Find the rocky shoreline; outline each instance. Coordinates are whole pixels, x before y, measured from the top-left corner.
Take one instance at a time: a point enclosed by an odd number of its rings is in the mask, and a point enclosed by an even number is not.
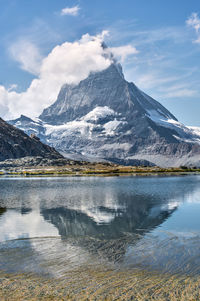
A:
[[[166,168],[142,166],[126,166],[105,162],[107,163],[93,163],[89,162],[68,160],[64,158],[54,159],[45,158],[39,157],[26,157],[19,159],[14,159],[6,160],[0,163],[0,175],[9,175],[32,176],[58,176],[56,175],[65,176],[88,176],[95,175],[104,176],[117,175],[115,176],[124,175],[177,175],[196,174],[200,174],[200,169],[194,167],[192,168],[184,167],[184,166],[176,168]]]
[[[40,300],[107,300],[154,300],[158,301],[175,300],[180,301],[187,300],[199,300],[200,296],[199,288],[200,280],[200,276],[174,275],[160,274],[137,269],[133,270],[118,270],[104,269],[104,267],[99,267],[92,269],[88,267],[70,271],[65,277],[57,279],[43,278],[36,275],[27,275],[25,274],[15,275],[0,273],[0,298],[2,301],[9,300],[33,300],[31,301]]]

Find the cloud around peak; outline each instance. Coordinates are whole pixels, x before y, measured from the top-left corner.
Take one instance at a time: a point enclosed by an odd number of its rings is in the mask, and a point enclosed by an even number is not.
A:
[[[136,48],[131,45],[126,45],[124,46],[114,47],[110,48],[110,49],[114,56],[120,60],[122,61],[120,62],[124,62],[127,56],[135,54],[138,54],[139,52]]]
[[[20,62],[22,68],[37,75],[26,91],[19,93],[11,89],[7,89],[3,86],[0,85],[0,107],[1,117],[5,119],[14,119],[22,114],[31,117],[38,116],[42,111],[45,108],[52,104],[56,99],[62,85],[66,83],[71,84],[77,84],[82,80],[88,77],[91,72],[101,71],[109,67],[113,59],[110,49],[102,47],[103,39],[109,33],[104,30],[101,34],[94,36],[90,36],[89,34],[83,35],[81,39],[74,42],[66,42],[53,48],[53,49],[45,58],[41,59],[39,66],[36,68],[37,64],[31,62],[27,62],[23,53],[16,51],[14,58]],[[124,51],[119,46],[119,53],[122,53],[123,58],[131,53],[136,53],[135,49],[128,48],[128,50]],[[114,50],[117,51],[117,46]]]

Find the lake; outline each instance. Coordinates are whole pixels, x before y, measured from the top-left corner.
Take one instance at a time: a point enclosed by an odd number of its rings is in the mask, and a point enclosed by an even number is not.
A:
[[[0,270],[8,272],[24,272],[37,273],[54,277],[61,277],[67,272],[78,267],[102,265],[113,269],[139,268],[171,273],[200,274],[200,176],[152,177],[48,177],[22,178],[0,177]]]

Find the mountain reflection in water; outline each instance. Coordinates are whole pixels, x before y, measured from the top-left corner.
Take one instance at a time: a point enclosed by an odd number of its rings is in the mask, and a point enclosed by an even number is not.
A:
[[[17,271],[21,270],[48,273],[59,276],[63,275],[65,271],[84,264],[99,264],[103,263],[116,266],[143,266],[166,270],[171,257],[180,267],[181,262],[186,260],[191,248],[194,254],[196,269],[199,265],[196,257],[197,247],[192,246],[192,240],[185,240],[184,244],[188,250],[177,262],[177,252],[180,252],[180,243],[183,245],[183,239],[176,240],[164,238],[157,234],[153,236],[154,230],[168,220],[178,208],[188,201],[194,200],[199,193],[199,177],[139,178],[100,178],[93,177],[89,178],[64,178],[0,179],[0,226],[1,230],[0,237],[0,268],[5,270]],[[165,256],[161,246],[165,246]],[[189,266],[187,271],[191,270],[193,266]],[[195,236],[196,243],[199,238]]]

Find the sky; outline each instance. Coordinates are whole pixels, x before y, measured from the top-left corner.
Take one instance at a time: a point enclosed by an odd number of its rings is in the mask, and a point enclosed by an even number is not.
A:
[[[176,116],[178,120],[186,125],[200,126],[200,0],[170,0],[166,1],[158,0],[44,0],[0,0],[0,116],[6,120],[16,118],[22,114],[32,117],[38,116],[43,109],[54,102],[61,87],[65,83],[77,83],[87,77],[91,71],[100,71],[108,67],[111,62],[110,53],[112,52],[122,65],[125,77],[129,81],[134,82],[137,86],[162,104]],[[103,40],[110,50],[102,50],[101,44]]]

